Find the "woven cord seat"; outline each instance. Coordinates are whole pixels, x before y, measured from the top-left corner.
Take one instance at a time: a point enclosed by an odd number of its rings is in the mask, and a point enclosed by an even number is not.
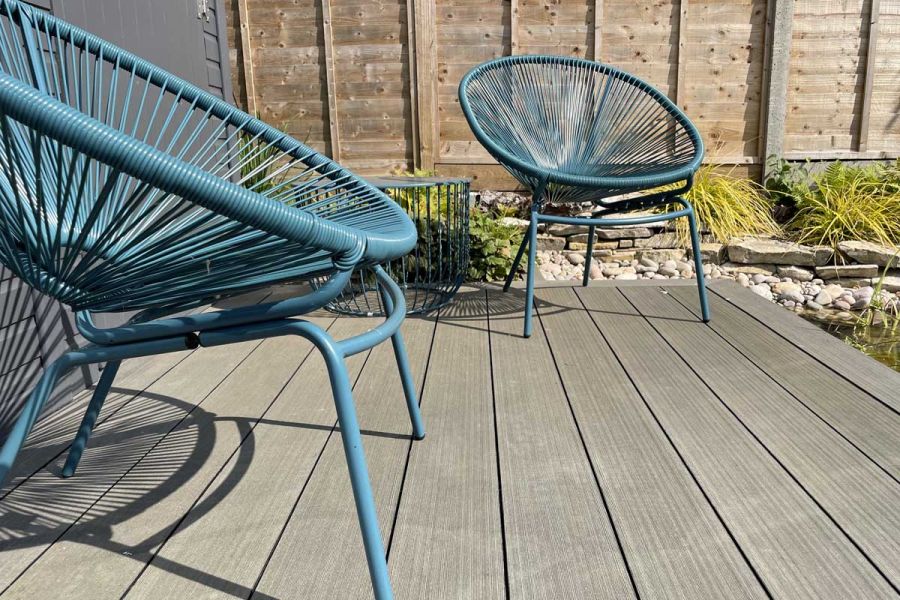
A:
[[[694,209],[682,195],[691,188],[692,178],[703,158],[703,146],[699,134],[684,114],[658,90],[629,74],[600,63],[566,57],[527,55],[496,59],[476,67],[463,78],[458,89],[461,107],[475,136],[488,152],[533,194],[530,225],[503,288],[507,291],[527,247],[528,258],[524,336],[531,336],[537,229],[540,222],[587,226],[588,240],[583,285],[588,283],[596,227],[635,225],[682,217],[689,219],[703,321],[709,319]],[[544,213],[547,203],[593,202],[596,208],[591,217],[566,217]],[[610,218],[609,215],[666,206],[675,205],[676,209],[663,214]],[[667,185],[664,191],[652,190]]]
[[[13,0],[0,0],[0,262],[32,287],[76,310],[79,330],[92,345],[68,353],[47,368],[0,450],[0,483],[5,479],[19,450],[57,380],[75,365],[107,362],[68,458],[63,475],[72,475],[122,359],[280,335],[300,335],[313,341],[326,357],[376,598],[392,596],[344,358],[392,338],[415,437],[425,436],[399,327],[406,311],[403,293],[377,264],[406,255],[416,244],[416,230],[402,209],[381,192],[316,151],[188,83],[131,54],[43,12]],[[325,305],[341,292],[355,266],[373,266],[388,315],[384,323],[361,336],[338,342],[309,322],[294,318]],[[280,282],[315,279],[327,281],[305,295],[264,305],[176,317],[174,313]],[[125,325],[109,329],[95,327],[92,312],[126,312],[132,315]]]

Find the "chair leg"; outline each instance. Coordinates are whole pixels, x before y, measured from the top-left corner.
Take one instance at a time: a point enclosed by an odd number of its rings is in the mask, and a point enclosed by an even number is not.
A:
[[[332,340],[328,339],[324,333],[315,342],[325,358],[330,379],[341,432],[342,441],[347,463],[372,584],[376,600],[391,600],[393,596],[388,574],[386,559],[362,444],[360,431],[353,402],[349,376],[342,356]]]
[[[537,236],[538,214],[536,210],[532,210],[531,223],[529,231],[528,267],[526,277],[526,304],[525,308],[524,337],[529,338],[532,333],[532,319],[536,257]]]
[[[524,253],[525,248],[529,244],[530,238],[531,225],[529,225],[529,234],[524,235],[519,247],[511,268],[506,278],[503,289],[505,293],[509,288],[514,278]]]
[[[691,206],[691,210],[688,215],[691,238],[695,272],[697,281],[701,308],[702,322],[710,322],[710,316],[702,260],[700,252],[701,248],[700,242],[700,238],[695,215]]]
[[[408,358],[401,332],[399,328],[391,337],[394,352],[400,375],[412,427],[413,437],[417,440],[422,440],[425,436],[425,431],[420,412],[414,381],[409,367]],[[382,301],[385,307],[387,317],[394,313],[394,304],[384,287],[380,285]]]
[[[4,483],[11,469],[13,463],[24,442],[32,428],[42,408],[58,381],[71,367],[65,355],[46,369],[42,376],[23,407],[22,411],[0,450],[0,486]]]
[[[592,251],[595,235],[595,225],[590,225],[587,240],[587,252],[585,258],[582,286],[587,287],[590,280],[590,270],[592,258]]]
[[[62,477],[70,477],[74,474],[100,413],[104,402],[109,392],[120,365],[122,361],[113,361],[106,364],[102,372],[75,438],[69,450],[66,462],[62,472]]]

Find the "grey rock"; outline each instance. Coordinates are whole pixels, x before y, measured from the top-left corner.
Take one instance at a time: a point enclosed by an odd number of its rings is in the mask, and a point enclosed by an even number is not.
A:
[[[639,265],[635,268],[637,273],[654,273],[658,272],[659,267],[650,267],[642,265]]]
[[[802,296],[801,289],[802,289],[800,285],[792,282],[786,282],[780,281],[773,284],[772,289],[773,293],[780,295],[784,295],[790,293],[796,293]]]
[[[667,266],[663,266],[659,268],[658,272],[660,275],[664,275],[668,277],[674,277],[678,275],[678,271],[674,268],[672,268]]]
[[[567,254],[567,260],[574,265],[580,265],[584,264],[586,259],[584,255],[572,252],[572,253]]]
[[[782,302],[785,307],[790,309],[795,307],[796,305],[797,304],[793,301],[787,300]]]
[[[879,272],[879,267],[875,264],[863,264],[859,265],[840,265],[822,266],[816,268],[816,274],[823,279],[838,279],[869,278],[876,277]]]
[[[618,227],[616,228],[605,228],[596,230],[596,235],[598,240],[614,240],[640,238],[650,238],[654,233],[649,229],[645,227]]]
[[[750,280],[747,275],[743,273],[739,273],[736,278],[737,282],[743,287],[750,287]]]
[[[747,238],[729,243],[727,249],[729,260],[733,262],[746,264],[761,263],[784,265],[813,266],[826,264],[831,257],[827,249],[821,249],[784,241],[765,238]]]
[[[776,265],[772,264],[752,264],[748,265],[738,263],[728,262],[722,265],[723,268],[736,273],[745,273],[749,275],[760,273],[766,275],[771,275],[776,269]]]
[[[889,275],[880,280],[881,281],[882,289],[889,292],[900,292],[900,275]]]
[[[633,243],[635,247],[644,248],[669,249],[679,248],[681,244],[677,234],[669,232],[661,232],[648,237],[635,239]]]
[[[806,302],[806,307],[810,310],[818,311],[823,309],[822,305],[814,301],[811,300]]]
[[[539,234],[538,237],[537,249],[546,251],[549,250],[562,250],[566,244],[566,239],[561,237],[552,236],[544,234]]]
[[[662,263],[668,260],[681,260],[685,255],[685,251],[682,249],[638,249],[635,254],[636,259],[648,258],[657,263]]]
[[[692,271],[693,269],[693,264],[683,261],[676,261],[676,267],[679,271],[683,271],[685,270]]]
[[[750,290],[760,296],[770,301],[774,299],[773,295],[770,289],[767,285],[763,284],[757,284],[749,287]]]
[[[826,306],[832,304],[834,298],[826,291],[821,291],[815,296],[814,301],[817,305]]]
[[[600,267],[594,262],[590,267],[589,271],[591,280],[598,280],[604,278]]]
[[[659,264],[651,258],[647,256],[642,256],[639,260],[640,264],[644,266],[657,269],[659,268]]]
[[[619,275],[614,279],[619,280],[634,280],[638,279],[638,275],[634,273],[630,273],[626,272]]]
[[[528,229],[530,223],[528,220],[515,218],[516,217],[504,217],[500,219],[501,224],[508,226],[514,226],[520,229],[524,230]]]
[[[850,304],[843,300],[838,300],[833,303],[833,308],[843,311],[848,311],[852,308]]]
[[[752,280],[754,284],[759,284],[764,283],[767,276],[763,274],[759,273],[757,273],[752,275],[751,280]]]
[[[900,263],[900,248],[891,248],[875,243],[867,241],[845,241],[838,244],[838,250],[844,255],[858,263],[867,264],[874,264],[881,267],[884,267],[891,263],[896,266]]]
[[[711,242],[701,243],[700,252],[701,258],[704,263],[721,264],[725,262],[726,254],[726,246],[723,244]]]
[[[807,282],[813,280],[814,274],[812,270],[796,266],[779,266],[777,269],[777,273],[781,276],[802,282]]]

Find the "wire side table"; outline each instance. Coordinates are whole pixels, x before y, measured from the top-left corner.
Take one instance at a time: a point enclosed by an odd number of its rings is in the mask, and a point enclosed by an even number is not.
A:
[[[369,179],[371,183],[404,207],[418,230],[418,244],[408,256],[388,262],[384,267],[406,293],[407,314],[422,314],[441,308],[451,301],[465,278],[469,261],[469,196],[470,180],[433,177],[384,177]],[[383,316],[384,312],[373,271],[366,266],[355,271],[349,283],[342,293],[326,306],[331,311],[342,314],[361,316]]]

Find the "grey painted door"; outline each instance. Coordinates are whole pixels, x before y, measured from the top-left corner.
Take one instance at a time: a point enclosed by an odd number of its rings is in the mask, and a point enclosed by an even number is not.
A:
[[[54,14],[144,58],[153,63],[206,89],[228,101],[232,101],[225,37],[224,11],[221,0],[175,0],[30,0],[31,4]],[[72,315],[61,305],[36,293],[0,267],[0,442],[4,438],[21,405],[45,367],[67,350],[85,343],[73,326]],[[58,386],[45,411],[48,414],[71,399],[74,394],[96,381],[98,367],[74,371]],[[98,323],[109,326],[123,319],[120,315],[98,318]]]

